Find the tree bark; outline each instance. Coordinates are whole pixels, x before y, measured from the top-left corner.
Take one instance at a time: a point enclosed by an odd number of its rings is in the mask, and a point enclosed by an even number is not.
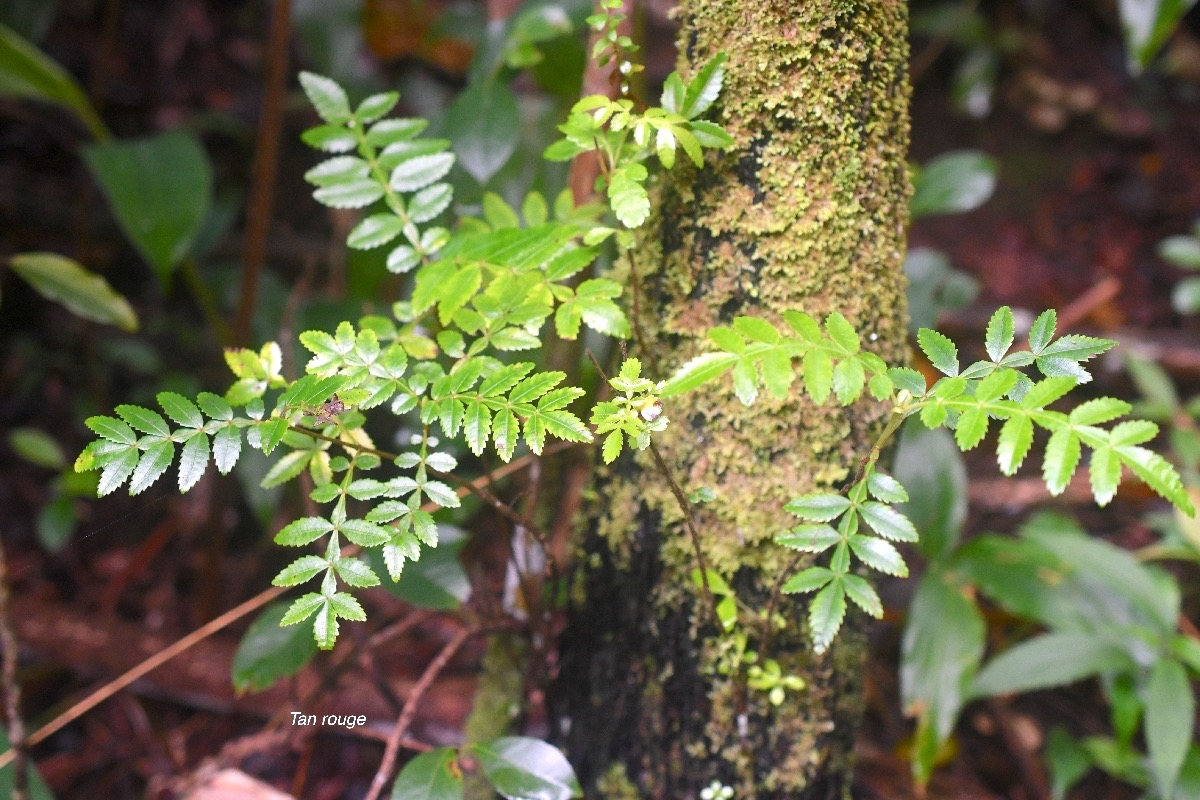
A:
[[[905,159],[909,138],[906,3],[896,0],[685,0],[681,5],[680,60],[684,79],[720,49],[730,56],[716,118],[733,136],[736,144],[701,172],[678,169],[662,179],[658,209],[633,255],[644,336],[631,352],[668,374],[707,348],[705,332],[746,313],[778,321],[781,310],[800,309],[820,318],[837,309],[850,320],[867,346],[893,365],[905,360],[905,316],[902,268],[909,183]],[[805,598],[785,596],[779,607],[789,624],[772,638],[769,656],[808,684],[776,706],[745,684],[745,667],[722,675],[717,666],[729,657],[730,636],[719,634],[690,576],[696,565],[681,510],[647,452],[619,462],[598,478],[596,511],[585,539],[553,708],[562,740],[591,797],[693,798],[714,779],[735,789],[737,798],[840,798],[848,796],[854,729],[860,714],[864,654],[860,612],[853,611],[830,652],[818,656],[809,643]],[[705,561],[727,578],[746,607],[761,610],[793,553],[773,544],[772,538],[795,522],[781,508],[790,497],[844,484],[882,426],[886,409],[866,399],[849,408],[815,405],[796,390],[783,402],[763,395],[750,407],[739,404],[727,377],[666,405],[671,424],[655,441],[685,493],[707,485],[717,498],[695,508]],[[739,623],[754,650],[762,645],[762,632],[744,612]]]

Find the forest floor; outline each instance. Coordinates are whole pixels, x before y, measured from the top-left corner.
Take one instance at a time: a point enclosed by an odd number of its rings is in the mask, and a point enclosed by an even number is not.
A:
[[[1200,23],[1192,13],[1171,52],[1176,71],[1130,78],[1109,3],[1000,3],[986,4],[994,39],[1018,42],[1002,61],[991,114],[976,120],[953,111],[951,74],[965,50],[925,36],[914,40],[913,160],[921,164],[948,150],[977,147],[998,159],[996,195],[976,212],[917,221],[910,243],[938,248],[982,286],[976,301],[943,317],[942,331],[976,342],[993,307],[1072,309],[1075,330],[1115,338],[1164,365],[1186,397],[1200,388],[1200,320],[1173,312],[1169,292],[1183,274],[1156,255],[1160,239],[1189,231],[1200,211]],[[37,767],[60,799],[167,796],[201,764],[235,766],[298,797],[321,800],[362,796],[378,764],[388,729],[423,669],[459,628],[444,615],[418,611],[382,592],[369,602],[376,633],[392,626],[396,637],[371,641],[358,625],[343,626],[349,647],[266,692],[235,694],[228,669],[247,618],[201,642],[32,748]],[[37,543],[37,516],[54,495],[55,472],[22,461],[0,442],[0,515],[21,665],[24,715],[31,729],[268,585],[281,560],[261,531],[283,521],[251,487],[210,474],[186,497],[163,484],[138,497],[71,502],[76,519],[69,544],[55,553]],[[0,256],[39,249],[66,253],[104,275],[143,312],[143,332],[122,337],[81,322],[4,274],[0,321],[0,431],[31,426],[53,434],[70,458],[90,439],[82,419],[165,388],[214,390],[226,380],[215,337],[182,280],[164,294],[120,237],[77,155],[80,133],[65,116],[35,105],[4,100],[0,110]],[[42,46],[87,86],[117,134],[137,135],[183,121],[202,133],[233,214],[245,193],[266,38],[258,4],[189,0],[108,2],[116,21],[106,34],[103,3],[63,0]],[[1095,684],[969,705],[925,797],[967,799],[1049,797],[1039,752],[1050,727],[1067,723],[1076,733],[1106,731],[1108,714]],[[297,140],[302,115],[286,116],[280,182],[269,260],[277,274],[263,296],[287,320],[287,305],[313,298],[334,312],[345,299],[346,273],[313,268],[347,226],[344,217],[319,211],[300,180],[313,158]],[[856,798],[916,799],[906,752],[913,731],[899,700],[898,661],[911,580],[888,586],[885,619],[871,627],[872,656],[866,677],[868,712],[859,735]],[[1003,482],[990,458],[968,458],[972,487],[968,532],[1011,531],[1031,510],[1052,509],[1078,514],[1092,533],[1133,549],[1156,539],[1140,516],[1153,502],[1133,490],[1118,511],[1096,513],[1078,491],[1052,502],[1034,477]],[[459,742],[484,647],[475,639],[460,651],[423,699],[411,730],[414,739],[435,744]],[[369,725],[301,737],[275,748],[263,724],[324,683],[327,713],[368,715]],[[487,585],[502,581],[507,531],[482,512],[472,526],[479,535],[464,554],[469,573]],[[238,225],[213,251],[209,281],[220,298],[236,291]],[[1130,398],[1136,394],[1118,358],[1097,367],[1095,392]],[[1113,800],[1138,796],[1128,787],[1093,773],[1071,797]],[[1185,616],[1197,619],[1196,570],[1181,570]],[[412,55],[384,69],[385,77],[424,68]],[[458,81],[452,55],[433,72],[451,87]],[[537,687],[528,730],[540,732]],[[666,48],[650,48],[650,61],[670,61]],[[294,282],[309,286],[307,299],[286,291]],[[293,70],[305,65],[304,45],[294,52]],[[1043,19],[1022,15],[1026,6],[1042,8]]]

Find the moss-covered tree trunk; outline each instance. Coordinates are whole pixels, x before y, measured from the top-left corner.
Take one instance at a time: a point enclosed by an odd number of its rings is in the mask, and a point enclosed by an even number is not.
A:
[[[670,174],[661,189],[661,212],[635,254],[645,352],[632,351],[666,375],[703,350],[706,330],[746,313],[777,320],[782,309],[801,309],[819,317],[838,309],[854,324],[867,345],[893,364],[903,359],[905,330],[902,261],[909,185],[905,159],[909,137],[906,8],[902,0],[684,0],[680,46],[685,76],[720,49],[730,56],[717,116],[737,142],[710,170]],[[786,597],[780,606],[790,625],[774,637],[769,654],[808,683],[777,707],[740,677],[716,673],[721,646],[705,604],[688,579],[696,563],[677,502],[646,452],[599,478],[595,520],[588,534],[563,654],[555,713],[573,762],[594,797],[693,798],[714,779],[735,788],[737,798],[840,798],[848,796],[850,750],[859,713],[864,652],[854,615],[829,653],[817,656],[809,643],[804,598]],[[726,378],[666,406],[672,425],[655,441],[685,492],[707,485],[717,498],[695,509],[706,562],[729,579],[744,604],[761,609],[791,554],[771,542],[790,522],[781,507],[791,496],[843,484],[881,426],[883,409],[868,400],[846,409],[793,396],[782,403],[762,395],[750,408],[740,405]],[[745,620],[753,648],[761,645],[760,630]]]

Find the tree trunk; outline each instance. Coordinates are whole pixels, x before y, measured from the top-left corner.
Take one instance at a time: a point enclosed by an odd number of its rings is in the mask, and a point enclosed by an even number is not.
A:
[[[909,184],[905,160],[909,139],[906,4],[898,0],[684,0],[680,46],[684,77],[721,49],[730,56],[716,118],[734,137],[736,146],[703,172],[676,169],[661,185],[659,211],[634,254],[644,341],[631,352],[665,376],[702,351],[707,330],[746,313],[777,321],[783,309],[801,309],[820,318],[837,309],[851,321],[867,346],[895,365],[905,358],[905,319],[902,269]],[[745,687],[745,666],[723,676],[717,668],[732,646],[715,628],[704,598],[690,581],[696,561],[679,506],[648,452],[620,462],[598,479],[596,511],[585,542],[553,708],[562,738],[591,796],[690,799],[714,779],[735,788],[737,798],[842,798],[848,796],[850,754],[860,710],[864,648],[855,610],[830,652],[817,656],[809,643],[804,597],[784,597],[779,606],[789,624],[772,639],[769,655],[808,684],[774,707],[765,692]],[[843,484],[882,426],[885,409],[867,399],[846,409],[796,396],[778,402],[764,394],[749,408],[738,403],[727,377],[666,405],[671,426],[655,440],[674,478],[686,492],[709,486],[717,499],[694,508],[705,561],[727,578],[746,607],[762,610],[792,554],[771,541],[793,521],[781,508],[792,496]],[[739,624],[757,650],[763,632],[745,612]]]

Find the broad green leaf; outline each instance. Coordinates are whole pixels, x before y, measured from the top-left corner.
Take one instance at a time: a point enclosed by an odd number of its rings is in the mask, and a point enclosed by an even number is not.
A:
[[[842,583],[836,578],[818,592],[811,602],[809,617],[810,632],[816,653],[824,653],[840,628],[846,611],[845,591]]]
[[[244,634],[234,655],[231,667],[231,677],[236,692],[261,691],[270,688],[280,679],[296,674],[312,659],[316,651],[315,642],[306,629],[280,627],[289,603],[273,603],[261,612]]]
[[[494,788],[508,800],[567,800],[584,795],[570,764],[558,749],[538,739],[511,736],[471,745],[469,750],[479,761],[484,773]]]
[[[1100,673],[1133,667],[1128,654],[1121,648],[1092,632],[1062,631],[1044,634],[1018,644],[993,659],[981,670],[972,683],[970,692],[972,697],[980,697],[1024,692],[1066,685]]]
[[[77,316],[104,324],[112,324],[128,332],[137,331],[138,317],[126,299],[114,290],[103,277],[90,272],[73,260],[53,253],[41,252],[15,254],[9,261],[11,267],[43,297],[61,304]]]
[[[1200,311],[1200,278],[1191,277],[1180,281],[1173,288],[1171,294],[1172,307],[1181,315],[1192,315]]]
[[[1118,0],[1117,4],[1125,37],[1128,67],[1135,76],[1149,65],[1160,48],[1167,41],[1189,9],[1194,5],[1196,0]]]
[[[918,333],[918,344],[935,368],[949,376],[956,376],[959,371],[959,364],[957,350],[952,341],[939,332],[923,327]]]
[[[55,800],[55,795],[45,781],[35,764],[27,763],[26,799],[31,800]],[[13,786],[14,767],[11,763],[0,769],[0,797],[14,797]],[[0,726],[0,752],[9,752],[11,746],[7,735],[6,726]]]
[[[282,570],[272,579],[272,584],[278,586],[293,586],[309,581],[318,574],[327,570],[331,564],[324,558],[312,555],[300,557]]]
[[[390,592],[419,607],[440,610],[453,610],[460,607],[469,598],[471,591],[470,582],[457,556],[466,542],[465,534],[459,529],[443,525],[438,528],[438,545],[423,552],[418,560],[407,566],[397,580],[382,578],[383,586]],[[368,562],[380,573],[387,571],[382,555],[379,550],[373,549],[367,554]]]
[[[322,119],[331,124],[340,124],[349,120],[352,115],[346,93],[336,82],[329,78],[310,72],[304,71],[299,74],[299,81],[309,100]]]
[[[846,358],[839,361],[834,368],[832,376],[832,388],[839,403],[844,406],[853,402],[860,397],[864,386],[865,378],[862,362],[857,358]]]
[[[1102,507],[1108,504],[1115,495],[1121,478],[1121,463],[1115,452],[1109,447],[1095,449],[1091,457],[1089,465],[1089,474],[1092,492],[1098,505]]]
[[[947,571],[932,569],[921,580],[909,610],[902,641],[900,672],[901,700],[906,713],[919,715],[918,729],[926,729],[935,746],[916,748],[913,753],[914,772],[920,780],[928,780],[938,746],[950,735],[984,651],[985,624],[981,612]]]
[[[170,465],[174,455],[174,444],[168,440],[159,440],[145,449],[130,479],[129,494],[134,495],[139,494],[155,482]]]
[[[68,72],[34,45],[9,27],[0,24],[0,97],[22,97],[60,105],[75,113],[96,140],[108,140],[112,137],[81,88]]]
[[[189,253],[210,208],[212,189],[211,167],[203,149],[191,133],[175,130],[143,138],[90,144],[83,149],[83,156],[93,176],[105,194],[110,208],[128,239],[155,270],[160,282],[165,285],[176,267]]]
[[[61,470],[67,466],[66,456],[59,444],[48,434],[38,429],[29,427],[20,427],[9,430],[8,442],[16,454],[31,464],[48,469]]]
[[[860,349],[860,341],[857,333],[852,326],[840,312],[833,312],[826,318],[825,327],[831,339],[848,354],[857,353]]]
[[[1062,727],[1056,727],[1051,730],[1046,742],[1045,757],[1051,776],[1051,795],[1054,800],[1064,800],[1067,791],[1085,775],[1093,766],[1086,750]]]
[[[103,497],[121,486],[130,476],[134,471],[139,461],[140,451],[134,447],[129,447],[109,462],[104,465],[97,489],[97,497]]]
[[[333,562],[333,568],[339,578],[348,586],[364,588],[380,585],[380,579],[372,569],[364,562],[358,559],[350,557],[343,557]]]
[[[994,159],[978,151],[965,150],[943,154],[932,160],[920,170],[914,182],[914,191],[910,203],[910,213],[913,218],[928,215],[966,212],[976,209],[989,199],[994,191],[996,183],[996,163]]]
[[[1200,237],[1176,235],[1165,239],[1160,242],[1157,249],[1159,256],[1180,268],[1195,270],[1200,269]]]
[[[1110,421],[1129,413],[1133,409],[1128,403],[1112,398],[1105,397],[1089,400],[1075,407],[1069,414],[1069,419],[1072,424],[1079,425],[1096,425]]]
[[[967,513],[967,473],[960,454],[950,434],[943,430],[927,430],[913,421],[903,427],[895,458],[894,471],[898,480],[908,491],[910,499],[901,509],[920,533],[919,547],[929,558],[936,559],[953,550],[957,545]]]
[[[461,92],[447,113],[446,127],[454,141],[454,150],[462,167],[481,185],[486,184],[504,165],[516,150],[522,135],[521,119],[516,99],[505,80],[494,77],[470,82],[465,91]]]
[[[464,796],[463,772],[457,761],[457,752],[454,748],[444,747],[420,754],[408,762],[400,772],[392,788],[391,800],[462,800]]]
[[[317,186],[327,186],[367,178],[370,172],[370,165],[364,159],[354,156],[338,156],[322,162],[308,170],[304,176],[307,181]]]
[[[1180,662],[1162,657],[1153,665],[1146,690],[1145,731],[1152,771],[1163,797],[1171,797],[1193,734],[1195,699],[1184,667]]]
[[[997,310],[991,318],[987,326],[985,339],[987,352],[992,361],[999,362],[1004,356],[1012,345],[1015,336],[1015,332],[1013,313],[1007,305]]]

